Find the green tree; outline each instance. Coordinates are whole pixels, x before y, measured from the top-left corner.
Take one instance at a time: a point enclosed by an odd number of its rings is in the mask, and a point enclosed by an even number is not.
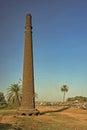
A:
[[[16,106],[14,107],[20,106],[22,98],[22,89],[20,84],[18,83],[14,83],[12,84],[11,84],[7,90],[7,100],[8,104],[12,105]]]
[[[87,97],[79,96],[74,96],[76,97],[71,97],[66,100],[68,101],[72,101],[73,102],[77,100],[77,101],[82,102],[87,102]]]
[[[63,85],[61,88],[61,92],[65,93],[63,95],[63,102],[65,102],[65,95],[67,91],[68,93],[68,89],[67,85]]]
[[[0,106],[5,105],[7,104],[5,98],[4,94],[1,92],[0,93]]]

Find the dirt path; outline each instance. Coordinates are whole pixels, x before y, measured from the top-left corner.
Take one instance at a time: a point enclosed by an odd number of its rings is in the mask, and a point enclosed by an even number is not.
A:
[[[71,116],[69,117],[73,117],[80,120],[86,120],[87,122],[87,111],[86,110],[82,110],[77,108],[70,108],[66,110],[61,112],[61,114]]]
[[[8,125],[9,125],[8,127],[12,125],[12,127],[17,127],[18,129],[18,127],[22,130],[22,129],[20,128],[24,128],[23,130],[47,130],[47,129],[51,130],[55,129],[56,130],[87,130],[87,110],[83,110],[76,108],[73,108],[73,107],[66,110],[59,112],[46,113],[42,115],[38,116],[18,116],[14,114],[14,110],[12,115],[12,111],[11,110],[11,114],[6,114],[2,115],[4,116],[0,115],[1,116],[0,120],[1,118],[0,124],[5,126]],[[58,107],[46,107],[43,106],[39,107],[40,112],[41,111],[45,111],[58,109]],[[10,110],[8,111],[4,111],[3,109],[3,112],[10,112]],[[4,128],[3,130],[5,130]]]

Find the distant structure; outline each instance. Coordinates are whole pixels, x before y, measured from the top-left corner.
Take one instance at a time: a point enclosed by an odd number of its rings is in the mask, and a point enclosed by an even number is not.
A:
[[[39,112],[39,111],[35,109],[35,99],[34,84],[34,76],[33,61],[33,52],[32,37],[32,16],[29,14],[26,15],[26,19],[25,34],[25,38],[24,53],[24,57],[23,72],[23,82],[22,84],[23,88],[23,92],[22,103],[20,108],[19,111],[21,115],[29,115],[36,114],[36,116]]]

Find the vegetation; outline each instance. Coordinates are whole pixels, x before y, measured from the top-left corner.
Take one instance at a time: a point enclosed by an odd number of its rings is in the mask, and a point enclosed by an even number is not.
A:
[[[15,83],[11,84],[7,90],[7,96],[6,94],[8,104],[16,107],[20,106],[22,98],[22,92],[21,85],[18,83]]]
[[[61,88],[61,90],[64,94],[63,95],[63,102],[65,102],[65,95],[67,91],[68,93],[68,89],[67,85],[63,85]]]
[[[1,92],[0,93],[0,108],[3,108],[7,106],[7,105],[4,94]]]
[[[24,116],[20,117],[22,116],[17,116],[14,111],[8,111],[8,114],[7,111],[5,111],[1,110],[0,113],[0,121],[4,120],[4,123],[0,123],[0,130],[87,130],[87,111],[82,110],[80,109],[78,110],[77,108],[75,109],[72,108],[66,111],[50,113],[45,114],[38,116]],[[4,128],[6,127],[7,129]],[[15,113],[15,116],[14,115]]]
[[[1,91],[0,94],[0,105],[4,103],[6,103],[6,101],[3,93]]]
[[[83,102],[87,102],[87,97],[80,96],[77,96],[69,98],[68,97],[67,101],[76,101]]]
[[[22,89],[21,80],[17,83],[15,83],[11,84],[7,90],[7,94],[6,97],[8,105],[9,106],[11,107],[9,108],[15,108],[20,106],[21,105],[22,97]],[[34,96],[36,97],[34,98],[38,98],[38,94],[36,92]]]

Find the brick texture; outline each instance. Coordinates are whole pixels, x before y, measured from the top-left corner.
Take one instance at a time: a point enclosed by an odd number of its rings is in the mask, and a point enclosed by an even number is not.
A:
[[[24,57],[23,72],[23,84],[22,82],[23,88],[23,94],[22,103],[20,109],[21,112],[26,114],[27,112],[28,114],[33,112],[34,110],[35,112],[35,104],[34,89],[34,77],[33,62],[33,54],[32,39],[32,18],[30,14],[27,14],[26,16],[26,20],[25,33],[25,37],[24,52]]]

